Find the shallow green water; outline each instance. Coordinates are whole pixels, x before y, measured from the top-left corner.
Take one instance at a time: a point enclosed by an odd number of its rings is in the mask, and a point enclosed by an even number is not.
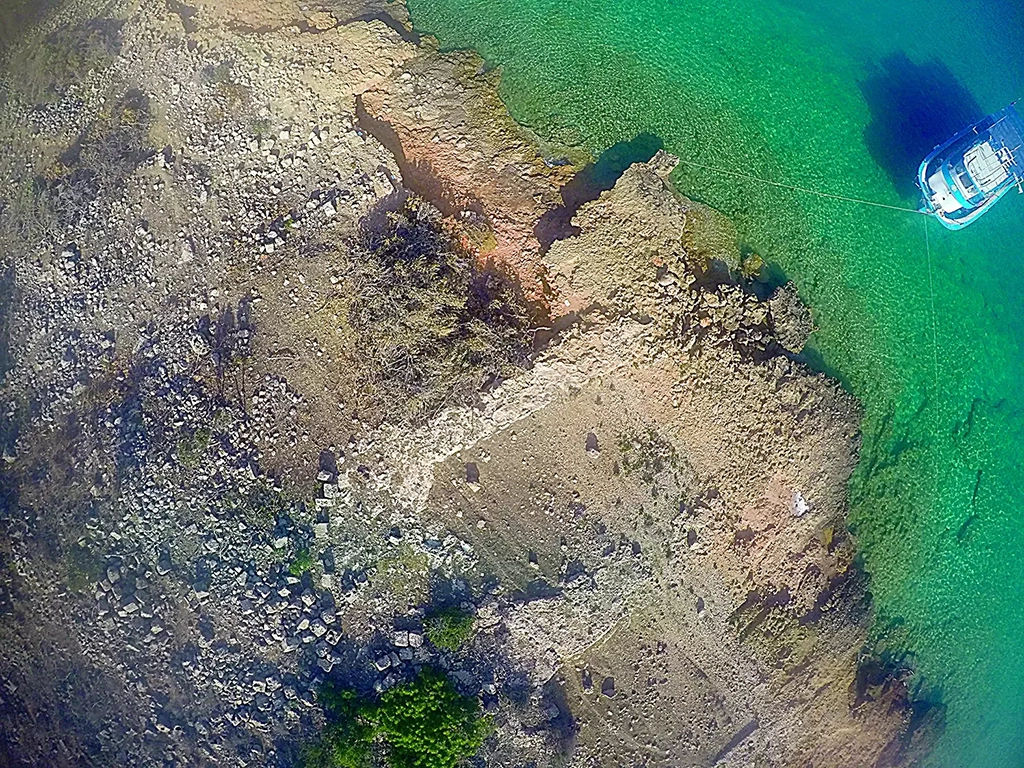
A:
[[[948,725],[934,762],[948,768],[1024,765],[1024,388],[1024,199],[1012,194],[975,226],[954,234],[918,215],[808,196],[686,165],[678,173],[679,188],[733,216],[745,242],[795,278],[819,325],[812,350],[866,405],[862,462],[852,484],[852,520],[874,586],[878,634],[914,653],[923,692],[948,704]],[[679,0],[408,0],[417,29],[436,34],[446,48],[472,47],[503,69],[503,96],[515,116],[547,137],[584,145],[595,153],[646,130],[686,160],[896,206],[915,206],[910,185],[920,157],[950,132],[1024,94],[1024,13],[1007,2],[808,0],[699,3]]]

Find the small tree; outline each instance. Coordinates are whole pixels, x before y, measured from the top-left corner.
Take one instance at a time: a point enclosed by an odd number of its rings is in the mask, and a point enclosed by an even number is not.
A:
[[[324,707],[327,723],[320,739],[303,751],[303,767],[308,768],[369,768],[375,741],[384,747],[383,758],[388,768],[454,768],[462,760],[476,753],[489,730],[489,721],[482,717],[476,699],[459,694],[446,677],[434,669],[426,668],[413,680],[391,688],[376,701],[363,698],[353,691],[326,686],[320,691],[320,699]]]
[[[458,694],[448,679],[435,670],[427,668],[410,683],[394,687],[383,694],[375,716],[376,725],[388,748],[388,761],[391,768],[452,768],[462,759],[473,755],[480,748],[487,731],[487,722],[481,718],[477,700]]]

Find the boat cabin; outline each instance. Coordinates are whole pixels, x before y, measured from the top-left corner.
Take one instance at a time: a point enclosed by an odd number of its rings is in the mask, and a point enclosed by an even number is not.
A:
[[[976,220],[1011,188],[1024,189],[1024,123],[1013,104],[965,129],[937,148],[920,164],[918,184],[923,193],[922,210],[936,216],[948,229],[961,229]]]

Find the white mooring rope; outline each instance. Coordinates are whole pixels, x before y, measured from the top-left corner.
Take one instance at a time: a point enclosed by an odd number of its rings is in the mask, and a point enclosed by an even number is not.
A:
[[[686,165],[753,181],[773,186],[827,198],[856,203],[898,211],[924,215],[930,215],[928,212],[912,208],[896,206],[824,192],[804,187],[786,184],[765,179],[741,172],[732,171],[702,164],[687,160],[680,159],[680,163]]]

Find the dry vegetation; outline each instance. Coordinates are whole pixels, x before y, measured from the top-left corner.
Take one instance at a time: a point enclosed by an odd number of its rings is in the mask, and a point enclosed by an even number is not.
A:
[[[348,321],[355,335],[355,356],[364,367],[363,380],[381,405],[384,418],[422,423],[447,407],[471,406],[482,388],[492,387],[527,365],[530,349],[526,310],[509,278],[495,271],[479,269],[446,232],[440,214],[430,205],[411,198],[400,210],[365,220],[353,262]]]

